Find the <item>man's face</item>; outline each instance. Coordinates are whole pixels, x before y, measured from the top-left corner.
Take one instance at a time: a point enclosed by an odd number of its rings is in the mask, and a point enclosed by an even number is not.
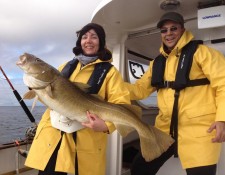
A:
[[[166,45],[169,50],[172,50],[175,46],[179,40],[185,30],[180,24],[173,21],[166,21],[160,29],[161,33],[162,42]]]

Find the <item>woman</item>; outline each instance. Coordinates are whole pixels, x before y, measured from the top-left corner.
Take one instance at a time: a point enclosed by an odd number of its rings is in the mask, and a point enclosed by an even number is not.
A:
[[[84,128],[76,132],[76,139],[74,143],[73,134],[64,133],[53,127],[52,127],[50,119],[50,111],[48,108],[42,117],[42,118],[38,126],[37,132],[29,152],[25,165],[39,170],[39,175],[64,175],[68,173],[74,173],[75,168],[77,170],[79,175],[105,175],[107,137],[108,133],[111,133],[116,129],[112,123],[104,121],[94,114],[87,113],[88,122],[82,123]],[[111,62],[112,60],[111,54],[105,47],[105,31],[100,25],[93,23],[89,23],[78,32],[78,39],[76,43],[76,46],[73,50],[75,58],[79,60],[69,79],[70,81],[75,82],[87,83],[94,70],[96,65],[103,62]],[[128,91],[123,86],[123,81],[120,74],[116,68],[113,65],[108,72],[98,93],[98,95],[107,101],[113,103],[130,103]],[[64,71],[65,64],[59,68],[59,69]],[[74,166],[78,162],[78,166]],[[76,156],[76,161],[74,161]]]

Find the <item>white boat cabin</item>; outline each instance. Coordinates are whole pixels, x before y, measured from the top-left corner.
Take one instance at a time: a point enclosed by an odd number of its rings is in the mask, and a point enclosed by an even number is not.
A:
[[[160,33],[156,26],[159,19],[165,12],[171,11],[175,11],[182,14],[185,20],[185,28],[192,31],[195,36],[195,39],[203,40],[204,43],[219,50],[225,54],[225,5],[224,1],[218,0],[103,0],[99,5],[93,14],[92,21],[101,24],[106,31],[107,47],[112,51],[114,60],[113,63],[120,71],[126,81],[133,82],[142,75],[148,66],[149,62],[157,56],[159,52],[159,48],[161,44]],[[136,141],[138,138],[136,132],[123,139],[115,132],[110,138],[109,143],[107,175],[129,175],[129,166],[131,166],[129,160],[135,152]],[[141,106],[143,110],[143,120],[154,125],[154,118],[157,113],[156,94],[152,94],[148,99],[137,101],[137,104]],[[156,175],[186,175],[186,172],[182,168],[178,158],[171,157],[169,161],[167,161]],[[217,175],[223,175],[225,171],[225,151],[224,148],[218,166]]]

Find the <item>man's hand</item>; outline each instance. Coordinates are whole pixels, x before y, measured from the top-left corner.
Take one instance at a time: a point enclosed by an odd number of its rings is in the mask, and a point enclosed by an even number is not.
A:
[[[214,129],[216,130],[216,134],[215,138],[212,139],[213,144],[214,143],[218,143],[225,142],[225,122],[221,121],[216,121],[218,122],[214,122],[207,131],[207,132],[211,133]]]
[[[97,115],[89,113],[89,111],[87,111],[87,116],[88,120],[87,122],[83,122],[82,125],[89,128],[93,129],[94,131],[103,132],[108,132],[108,128],[106,124],[105,125],[105,121],[98,117]]]

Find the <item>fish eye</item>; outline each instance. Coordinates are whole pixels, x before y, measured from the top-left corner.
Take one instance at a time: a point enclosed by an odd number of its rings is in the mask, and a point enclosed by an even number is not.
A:
[[[35,62],[40,62],[41,61],[38,57],[37,59],[36,57]]]

